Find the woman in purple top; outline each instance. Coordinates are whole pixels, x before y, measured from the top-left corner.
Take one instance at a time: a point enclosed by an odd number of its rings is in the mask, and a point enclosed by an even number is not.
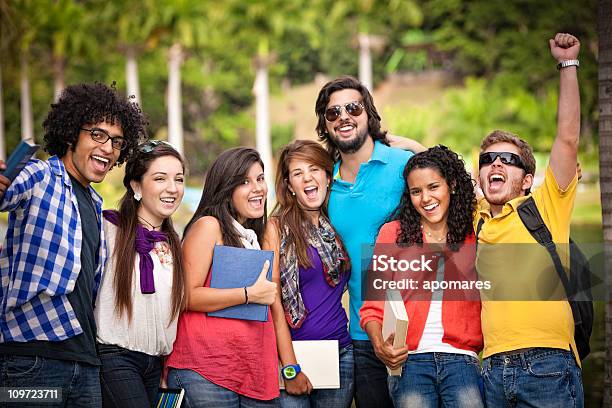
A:
[[[350,264],[344,246],[329,221],[327,210],[330,183],[332,179],[333,163],[328,154],[319,144],[313,141],[297,140],[284,148],[280,156],[276,180],[277,202],[266,230],[263,248],[275,250],[273,278],[278,284],[279,295],[276,300],[282,303],[282,308],[272,308],[278,349],[285,385],[280,399],[282,407],[307,407],[314,406],[337,407],[350,407],[353,396],[353,352],[351,340],[347,327],[348,320],[341,299],[350,275]],[[340,389],[313,389],[307,375],[299,370],[291,340],[338,340],[340,363]]]

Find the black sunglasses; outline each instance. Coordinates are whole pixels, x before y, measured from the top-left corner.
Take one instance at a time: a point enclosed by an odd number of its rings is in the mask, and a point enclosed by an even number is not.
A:
[[[125,149],[127,145],[127,141],[121,136],[116,136],[112,137],[106,130],[98,128],[87,129],[82,127],[81,130],[89,132],[92,139],[97,142],[103,144],[107,142],[110,138],[112,147],[117,150],[121,150]]]
[[[354,101],[341,105],[335,105],[327,108],[324,114],[326,121],[333,122],[339,118],[343,108],[350,116],[356,117],[362,114],[364,107],[361,102]]]
[[[480,154],[479,159],[479,169],[486,165],[492,164],[499,157],[502,163],[506,165],[509,165],[520,168],[526,171],[526,167],[522,160],[520,156],[514,153],[508,152],[486,152]]]

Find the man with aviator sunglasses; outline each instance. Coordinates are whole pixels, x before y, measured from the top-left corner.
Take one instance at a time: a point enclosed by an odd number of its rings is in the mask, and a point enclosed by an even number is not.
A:
[[[374,244],[380,228],[398,205],[404,188],[403,170],[412,152],[396,149],[389,146],[390,142],[399,147],[414,151],[425,150],[420,144],[409,139],[394,137],[381,130],[380,117],[375,107],[370,92],[355,78],[344,76],[327,83],[321,90],[316,101],[315,111],[318,119],[317,130],[320,140],[324,142],[330,154],[336,162],[334,168],[334,181],[332,185],[329,203],[329,213],[332,224],[343,240],[351,259],[352,270],[348,285],[350,298],[350,333],[353,341],[355,369],[355,400],[357,407],[392,407],[387,384],[387,370],[376,354],[384,351],[393,354],[388,358],[400,360],[408,349],[394,350],[390,344],[372,345],[367,335],[359,325],[359,310],[363,302],[362,291],[362,279],[372,254],[364,250],[368,246]]]
[[[532,191],[536,165],[531,146],[511,132],[497,130],[486,136],[481,145],[479,181],[484,197],[479,201],[474,224],[478,237],[477,265],[479,276],[496,276],[530,288],[538,288],[540,271],[554,271],[553,261],[544,250],[543,256],[536,256],[536,251],[543,251],[521,221],[517,209],[529,196],[533,199],[558,248],[566,248],[558,251],[565,268],[569,265],[568,246],[571,215],[576,194],[577,176],[577,156],[580,127],[580,102],[577,73],[580,43],[575,36],[559,33],[549,43],[552,56],[557,60],[560,77],[556,138],[553,143],[543,183]],[[566,300],[556,301],[513,299],[523,301],[510,301],[491,298],[482,300],[482,330],[485,344],[482,368],[486,406],[533,406],[580,407],[584,404],[579,357],[574,339],[574,322],[570,305]],[[515,256],[511,262],[503,262],[498,259],[487,259],[487,249],[499,244],[518,244],[529,243],[530,256]]]
[[[98,407],[102,405],[99,371],[100,363],[96,348],[96,326],[93,312],[97,289],[108,256],[102,224],[102,199],[90,185],[102,181],[115,164],[124,162],[145,135],[145,121],[137,105],[120,96],[114,87],[97,83],[73,85],[66,88],[57,103],[53,104],[43,124],[45,149],[52,156],[44,161],[32,159],[12,182],[0,175],[0,211],[9,211],[6,239],[0,254],[1,300],[0,329],[0,387],[39,387],[45,390],[54,404],[48,406]],[[5,168],[4,162],[0,161],[0,170]]]

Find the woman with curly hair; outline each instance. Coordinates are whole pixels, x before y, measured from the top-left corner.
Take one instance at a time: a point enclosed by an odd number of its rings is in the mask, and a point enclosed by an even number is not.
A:
[[[409,321],[405,348],[393,349],[393,339],[382,339],[382,328],[384,301],[366,300],[360,312],[362,326],[372,341],[376,355],[390,368],[402,368],[402,376],[390,376],[388,380],[389,391],[396,407],[483,407],[478,352],[482,349],[483,343],[480,320],[480,302],[477,289],[472,284],[475,280],[475,240],[472,224],[475,196],[472,180],[459,156],[444,146],[436,146],[416,155],[407,162],[403,175],[406,182],[406,187],[393,221],[383,225],[375,242],[388,253],[389,243],[405,249],[403,253],[431,255],[433,275],[421,275],[430,281],[422,280],[415,287],[402,293]],[[469,290],[451,289],[443,281],[468,282]]]
[[[353,347],[347,326],[348,320],[341,301],[350,276],[350,263],[342,242],[329,221],[327,210],[333,167],[331,157],[319,143],[307,140],[297,140],[284,148],[279,159],[276,183],[277,203],[266,229],[264,248],[274,250],[273,277],[279,283],[277,301],[272,310],[285,389],[281,394],[280,402],[283,407],[299,407],[321,406],[336,408],[350,407],[353,396],[353,378],[354,372]],[[299,370],[291,340],[337,340],[339,352],[340,389],[313,389],[307,375]]]

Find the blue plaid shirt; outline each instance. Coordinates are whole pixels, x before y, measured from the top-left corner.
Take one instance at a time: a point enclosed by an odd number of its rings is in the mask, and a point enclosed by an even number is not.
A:
[[[9,187],[0,202],[0,211],[10,211],[7,234],[0,256],[0,301],[1,305],[0,324],[0,342],[41,340],[61,341],[82,333],[82,329],[66,296],[72,292],[81,269],[80,262],[82,231],[77,199],[73,192],[70,178],[61,160],[53,155],[48,161],[31,160]],[[102,223],[99,221],[100,237],[100,247],[97,257],[93,295],[95,299],[107,255]],[[102,199],[93,189],[88,187],[100,221],[102,216]]]

